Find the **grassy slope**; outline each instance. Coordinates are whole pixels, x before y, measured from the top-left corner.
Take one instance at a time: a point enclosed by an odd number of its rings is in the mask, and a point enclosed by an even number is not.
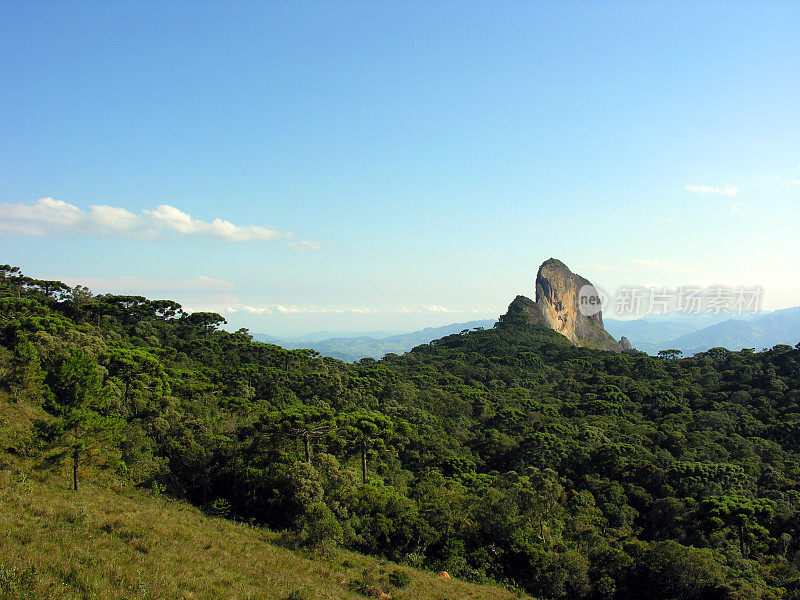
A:
[[[137,489],[120,489],[118,481],[101,485],[97,475],[76,494],[68,488],[68,476],[27,469],[28,461],[0,453],[0,600],[36,598],[58,599],[95,598],[104,600],[131,599],[283,599],[300,590],[296,598],[335,599],[364,599],[348,585],[363,578],[364,570],[372,568],[372,577],[400,568],[412,577],[409,587],[389,591],[394,599],[464,599],[497,600],[514,598],[513,594],[501,589],[445,580],[430,574],[337,549],[324,556],[308,556],[277,546],[278,535],[263,529],[207,517],[189,504]],[[7,418],[21,408],[0,400],[0,415],[7,435],[11,419]]]

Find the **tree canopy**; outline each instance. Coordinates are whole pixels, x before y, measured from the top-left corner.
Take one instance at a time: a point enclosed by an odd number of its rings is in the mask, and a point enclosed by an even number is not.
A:
[[[98,469],[111,469],[134,482],[190,500],[211,513],[287,530],[300,543],[318,546],[333,543],[478,581],[492,580],[522,587],[539,598],[800,599],[800,347],[735,352],[717,348],[686,358],[668,349],[657,358],[634,352],[616,354],[576,347],[553,331],[512,319],[487,330],[465,331],[384,359],[345,363],[305,350],[289,350],[252,341],[247,331],[225,332],[223,317],[213,313],[187,314],[176,302],[132,296],[94,295],[83,288],[30,278],[6,264],[0,268],[0,401],[27,405],[42,415],[36,430],[42,458],[64,459],[74,484]]]

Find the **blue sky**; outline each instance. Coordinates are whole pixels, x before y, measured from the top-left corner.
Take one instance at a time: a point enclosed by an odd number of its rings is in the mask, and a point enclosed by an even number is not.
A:
[[[318,330],[401,330],[498,316],[517,293],[531,295],[538,263],[553,255],[609,291],[623,285],[761,285],[768,310],[800,305],[800,60],[800,3],[742,2],[532,2],[106,3],[1,1],[0,16],[0,258],[36,276],[89,284],[96,292],[115,291],[179,299],[187,308],[217,310],[237,327],[283,335]]]

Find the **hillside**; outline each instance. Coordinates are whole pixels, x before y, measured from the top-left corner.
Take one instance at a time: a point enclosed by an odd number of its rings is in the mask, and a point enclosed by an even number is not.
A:
[[[253,334],[255,340],[279,345],[286,348],[312,348],[323,356],[327,356],[348,362],[356,361],[366,357],[377,359],[390,353],[402,354],[417,346],[448,335],[475,328],[490,328],[497,321],[493,319],[451,324],[439,327],[430,327],[413,332],[383,336],[368,335],[331,337],[312,340],[286,340],[261,334]]]
[[[729,319],[721,323],[679,337],[674,340],[674,347],[681,349],[686,353],[693,353],[707,347],[724,347],[735,350],[746,348],[763,348],[781,344],[795,344],[800,338],[800,306],[770,313],[764,316],[748,320],[736,319]]]
[[[344,600],[364,599],[365,594],[358,591],[369,586],[390,593],[392,598],[443,600],[453,597],[478,600],[507,600],[520,597],[498,588],[470,584],[340,550],[301,554],[280,546],[282,537],[263,529],[208,516],[186,503],[113,483],[106,485],[88,484],[76,494],[52,476],[43,476],[34,469],[7,466],[0,473],[2,488],[0,492],[0,596],[5,600],[34,598],[60,600],[99,598],[104,600],[141,599],[234,599],[307,600],[333,598]],[[406,579],[396,579],[401,572]]]
[[[662,350],[674,348],[674,340],[682,335],[690,334],[721,322],[729,318],[724,315],[685,315],[677,313],[663,315],[651,315],[636,319],[628,320],[622,320],[607,318],[604,321],[605,326],[612,335],[616,337],[624,336],[630,340],[633,347],[640,351],[655,355]],[[713,346],[707,346],[705,350]]]
[[[731,318],[727,315],[684,315],[676,314],[646,317],[641,319],[626,321],[606,319],[606,328],[615,335],[628,337],[635,348],[654,355],[660,350],[677,349],[689,355],[716,347],[723,347],[733,350],[745,348],[767,348],[780,344],[794,345],[800,338],[800,306],[764,314]]]
[[[679,360],[577,347],[561,333],[532,322],[525,313],[510,311],[491,329],[452,334],[399,355],[349,364],[314,353],[254,342],[246,333],[219,330],[225,319],[213,313],[186,313],[174,302],[133,296],[91,295],[87,289],[27,278],[7,265],[0,274],[0,391],[4,460],[9,484],[5,556],[24,571],[18,549],[27,543],[36,573],[23,576],[44,587],[67,576],[73,586],[131,585],[132,575],[157,566],[126,562],[122,574],[106,570],[105,543],[144,562],[163,553],[163,569],[192,568],[193,555],[172,554],[171,546],[135,545],[158,520],[150,511],[120,537],[104,515],[117,500],[135,513],[134,501],[153,507],[169,498],[181,499],[212,515],[252,525],[245,537],[267,528],[280,533],[280,543],[298,552],[352,551],[432,572],[443,570],[465,581],[511,585],[541,599],[692,600],[711,599],[796,600],[800,594],[800,347],[778,346],[762,352],[714,350]],[[222,570],[202,585],[246,590],[253,578],[234,544],[210,560]],[[79,499],[99,504],[92,517],[60,518],[46,508]],[[84,529],[46,530],[49,521],[89,523]],[[21,479],[19,461],[30,461],[30,474]],[[202,535],[186,546],[206,549]],[[312,587],[337,596],[319,579]],[[197,597],[214,597],[208,586]]]
[[[603,319],[605,329],[616,339],[626,337],[635,349],[653,355],[664,349],[680,349],[686,356],[716,347],[723,347],[734,350],[745,348],[767,348],[780,344],[791,344],[800,338],[800,326],[798,322],[800,306],[763,315],[732,318],[723,314],[684,315],[676,313],[665,315],[653,315],[633,320]],[[366,335],[340,335],[333,337],[318,334],[308,339],[283,339],[261,334],[252,334],[255,340],[279,345],[286,348],[312,348],[322,355],[350,362],[366,357],[378,359],[389,353],[402,354],[417,346],[466,329],[491,328],[497,320],[491,319],[428,328],[410,333],[389,335],[377,332]]]

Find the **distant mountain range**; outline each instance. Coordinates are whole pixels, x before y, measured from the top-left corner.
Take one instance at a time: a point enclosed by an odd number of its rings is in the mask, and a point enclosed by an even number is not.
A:
[[[686,315],[678,313],[655,315],[633,320],[604,319],[605,329],[617,339],[625,335],[635,349],[654,355],[660,350],[677,348],[687,355],[722,346],[732,350],[751,348],[758,350],[780,344],[796,345],[800,340],[800,306],[768,313],[732,318],[728,315]],[[254,339],[288,348],[312,348],[324,355],[350,362],[367,357],[378,359],[388,353],[402,354],[417,346],[448,335],[476,327],[491,328],[497,320],[489,319],[428,328],[408,333],[383,332],[379,331],[354,334],[343,332],[317,332],[290,339],[273,337],[266,334],[253,334]]]
[[[279,345],[286,348],[312,348],[324,355],[350,362],[359,360],[366,357],[378,359],[389,353],[402,354],[417,346],[451,334],[478,327],[487,329],[493,327],[495,319],[452,324],[439,327],[432,327],[408,333],[373,332],[351,336],[344,335],[325,339],[317,339],[320,333],[310,334],[299,338],[289,339],[280,339],[264,334],[252,334],[255,340]]]
[[[629,339],[634,348],[652,354],[664,349],[679,349],[687,356],[714,347],[723,347],[733,350],[748,348],[762,349],[781,344],[796,345],[800,340],[800,306],[768,313],[732,318],[728,315],[684,315],[676,313],[648,317],[630,321],[607,319],[603,322],[607,330],[616,337],[624,335]]]

